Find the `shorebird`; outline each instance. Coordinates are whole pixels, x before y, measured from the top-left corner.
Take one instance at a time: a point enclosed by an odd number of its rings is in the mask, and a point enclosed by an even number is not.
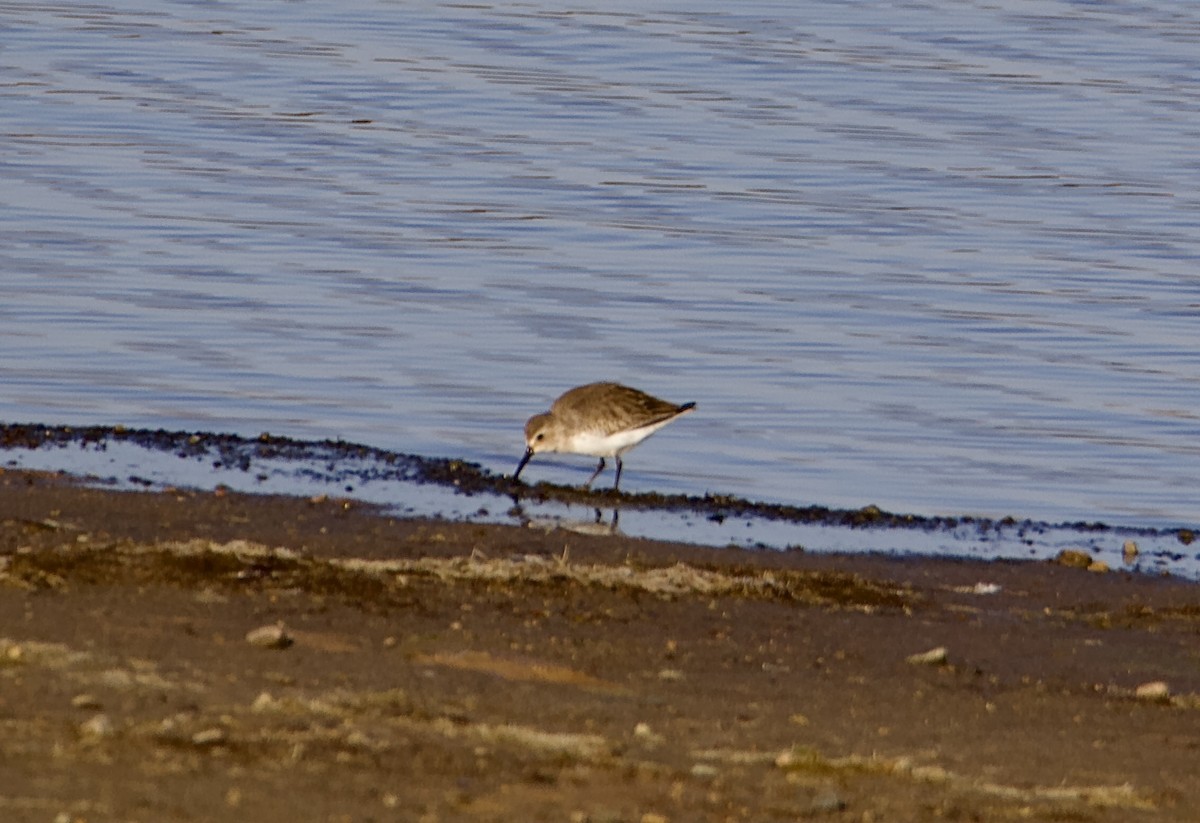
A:
[[[525,425],[526,451],[513,475],[514,482],[533,455],[543,452],[571,453],[600,457],[599,464],[582,488],[587,489],[606,467],[606,458],[615,458],[616,476],[613,489],[618,490],[623,465],[622,455],[670,422],[694,409],[694,401],[680,405],[659,399],[636,389],[612,382],[597,382],[573,388],[555,400],[548,412],[532,416]]]

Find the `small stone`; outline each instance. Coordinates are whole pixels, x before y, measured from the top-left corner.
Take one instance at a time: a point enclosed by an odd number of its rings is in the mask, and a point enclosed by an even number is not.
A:
[[[1170,698],[1170,690],[1168,684],[1163,681],[1152,681],[1137,686],[1134,692],[1136,698],[1150,702],[1167,702]]]
[[[1138,556],[1140,552],[1137,542],[1133,540],[1126,540],[1123,545],[1122,553],[1125,563],[1132,564]]]
[[[992,595],[997,594],[1002,591],[1002,586],[998,584],[992,583],[978,582],[973,587],[969,587],[967,593],[978,595]]]
[[[634,727],[634,737],[646,745],[652,747],[657,746],[664,742],[664,737],[654,731],[648,723],[640,722]]]
[[[1087,571],[1095,573],[1106,573],[1110,571],[1110,567],[1105,561],[1094,561],[1087,567]]]
[[[75,696],[71,702],[72,707],[76,708],[96,710],[101,708],[101,702],[93,695],[88,693],[84,693]]]
[[[1084,551],[1075,549],[1066,549],[1059,552],[1054,561],[1056,564],[1072,568],[1078,568],[1087,569],[1092,565],[1093,559],[1090,554]]]
[[[112,736],[114,732],[114,727],[111,720],[104,714],[97,714],[80,724],[79,729],[82,736],[93,739],[99,739]]]
[[[214,727],[196,733],[192,736],[191,741],[195,746],[202,747],[207,747],[223,744],[227,739],[227,734],[222,728]]]
[[[947,648],[943,646],[939,646],[924,652],[911,655],[906,658],[907,663],[915,665],[926,665],[937,666],[946,665],[948,658],[948,652]]]
[[[697,763],[692,766],[690,772],[693,777],[703,779],[711,779],[719,775],[719,771],[714,765],[703,763]]]
[[[250,644],[266,649],[285,649],[292,645],[294,641],[281,623],[263,626],[248,632],[245,638]]]
[[[665,816],[661,814],[652,812],[647,812],[642,815],[640,819],[640,823],[668,823],[669,819]]]
[[[259,694],[251,704],[251,710],[255,712],[261,712],[272,711],[278,708],[279,702],[268,692],[264,691]]]

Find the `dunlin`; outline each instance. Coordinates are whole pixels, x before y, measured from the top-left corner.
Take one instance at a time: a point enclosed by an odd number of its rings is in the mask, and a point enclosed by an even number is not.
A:
[[[525,425],[527,449],[512,477],[515,481],[533,455],[543,452],[557,452],[587,455],[600,458],[599,465],[583,487],[587,488],[606,467],[606,458],[616,458],[616,477],[613,489],[618,489],[623,466],[622,455],[665,425],[696,408],[694,402],[679,405],[662,400],[638,390],[612,382],[599,382],[573,388],[556,399],[548,412],[531,417]]]

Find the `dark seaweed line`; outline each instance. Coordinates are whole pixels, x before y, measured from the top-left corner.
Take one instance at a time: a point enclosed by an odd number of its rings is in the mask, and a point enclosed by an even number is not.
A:
[[[188,459],[212,458],[214,466],[251,471],[256,461],[271,460],[324,464],[324,471],[309,467],[290,470],[294,474],[337,482],[393,481],[442,485],[466,495],[489,494],[511,497],[516,503],[523,499],[600,505],[617,503],[626,508],[698,513],[716,521],[739,517],[838,527],[946,531],[968,526],[983,534],[1007,531],[1040,533],[1051,529],[1094,533],[1102,532],[1151,537],[1174,536],[1186,545],[1195,537],[1192,529],[1144,527],[1114,527],[1098,522],[1050,523],[1026,519],[900,514],[884,511],[875,506],[852,509],[756,502],[726,495],[708,494],[702,496],[678,494],[595,492],[543,482],[531,486],[491,472],[477,464],[449,458],[434,458],[395,452],[339,440],[305,441],[264,433],[252,439],[234,434],[125,428],[121,426],[51,426],[36,424],[0,424],[0,449],[32,449],[73,446],[103,448],[110,442],[126,443]]]

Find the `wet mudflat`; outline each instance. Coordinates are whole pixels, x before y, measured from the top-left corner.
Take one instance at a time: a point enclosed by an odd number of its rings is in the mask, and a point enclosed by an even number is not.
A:
[[[191,491],[132,492],[83,487],[56,476],[7,470],[0,479],[0,810],[5,820],[689,820],[1195,820],[1200,813],[1194,720],[1200,708],[1200,591],[1188,581],[1047,564],[757,552],[497,525],[399,519],[356,501]]]
[[[1020,516],[992,517],[891,512],[869,504],[852,509],[758,501],[721,493],[699,495],[579,488],[586,472],[578,472],[573,485],[537,481],[526,484],[463,459],[403,453],[341,440],[303,440],[264,433],[250,437],[221,432],[7,423],[0,426],[0,450],[9,469],[66,471],[115,488],[211,488],[300,496],[344,496],[379,505],[394,514],[467,522],[568,528],[591,533],[621,532],[634,537],[717,546],[840,552],[865,552],[1015,559],[1051,559],[1065,550],[1080,550],[1110,567],[1200,578],[1200,555],[1194,547],[1195,529],[1190,525],[1125,525],[1091,521],[1053,523]],[[1131,540],[1139,549],[1134,555],[1123,551]]]

